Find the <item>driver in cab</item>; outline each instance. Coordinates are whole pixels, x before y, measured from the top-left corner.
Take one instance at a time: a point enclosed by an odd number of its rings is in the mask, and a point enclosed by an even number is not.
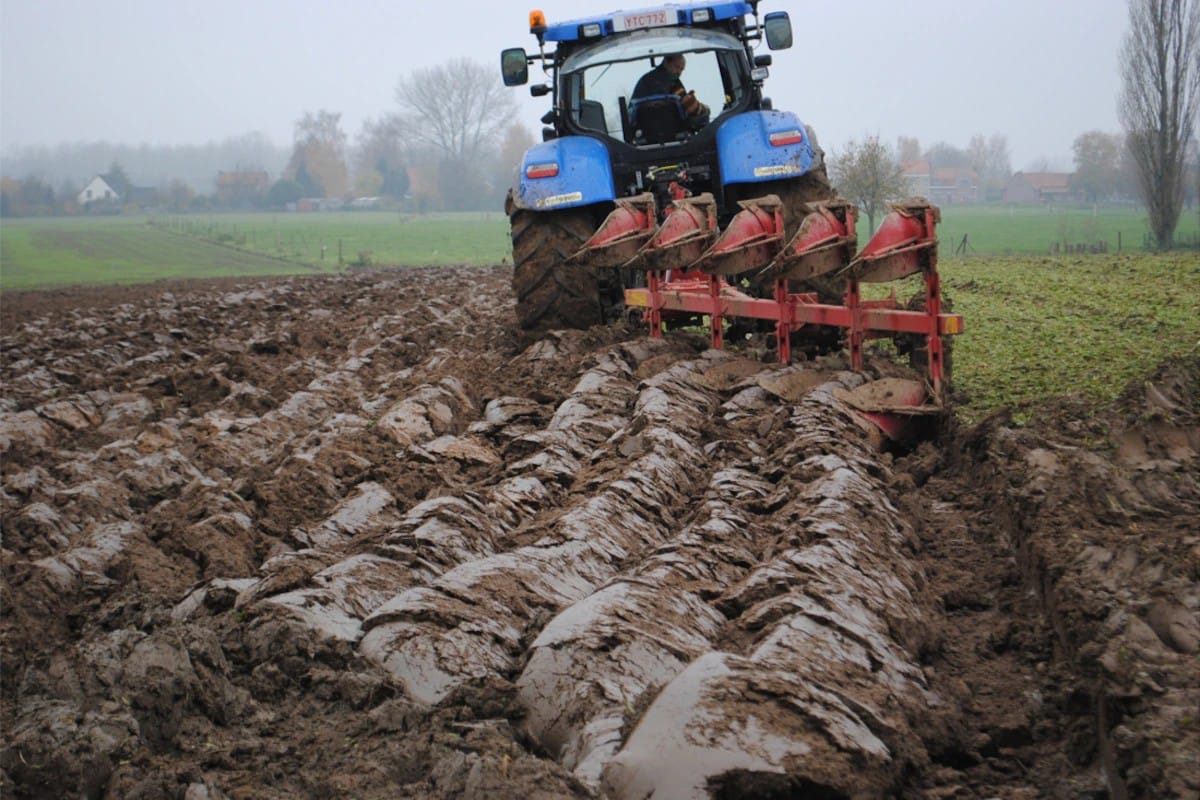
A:
[[[690,127],[695,130],[707,123],[710,112],[709,107],[700,102],[693,91],[687,91],[681,80],[681,76],[686,66],[686,57],[682,54],[674,54],[665,57],[656,67],[642,76],[635,87],[632,96],[634,102],[646,99],[667,96],[677,96]]]

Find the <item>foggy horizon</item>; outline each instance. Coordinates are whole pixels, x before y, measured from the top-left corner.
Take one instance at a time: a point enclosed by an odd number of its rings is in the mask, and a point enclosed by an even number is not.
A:
[[[415,7],[376,0],[353,0],[337,8],[310,0],[242,5],[230,0],[160,4],[122,0],[100,6],[53,0],[37,4],[0,0],[0,154],[9,159],[26,149],[75,144],[199,146],[257,133],[279,147],[291,147],[294,122],[306,112],[321,109],[342,113],[342,127],[352,145],[364,121],[396,112],[395,85],[413,70],[464,56],[497,68],[500,49],[513,46],[537,49],[527,26],[528,7],[462,2]],[[914,9],[882,4],[852,11],[828,0],[804,3],[763,0],[759,11],[789,10],[796,33],[796,47],[775,53],[766,91],[779,109],[791,110],[815,129],[823,148],[836,155],[849,140],[874,135],[893,147],[899,136],[917,137],[923,148],[941,141],[964,149],[973,134],[1006,136],[1014,173],[1039,162],[1070,171],[1074,138],[1087,131],[1120,132],[1116,109],[1119,88],[1118,51],[1127,27],[1127,7],[1123,0],[1068,0],[1044,5],[1033,0],[964,4],[935,0]],[[656,3],[598,0],[553,0],[540,4],[552,22]],[[523,86],[513,90],[521,122],[536,134],[548,99],[533,99]]]

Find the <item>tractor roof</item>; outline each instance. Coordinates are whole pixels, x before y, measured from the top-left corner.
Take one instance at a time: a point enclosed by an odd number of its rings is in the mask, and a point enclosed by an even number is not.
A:
[[[562,42],[605,37],[627,31],[657,27],[688,26],[722,21],[754,13],[750,3],[739,0],[727,0],[723,2],[712,2],[677,4],[666,4],[649,8],[627,11],[617,11],[548,25],[544,35],[545,40]]]

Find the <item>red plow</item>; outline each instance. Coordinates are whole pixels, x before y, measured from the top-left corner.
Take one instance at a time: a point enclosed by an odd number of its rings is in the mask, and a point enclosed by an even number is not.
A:
[[[852,369],[863,370],[864,341],[907,334],[923,341],[925,381],[888,379],[871,382],[843,398],[891,437],[900,438],[917,417],[941,414],[946,371],[942,337],[963,332],[962,317],[942,312],[941,286],[937,270],[937,208],[918,198],[894,206],[865,247],[855,254],[857,208],[843,201],[806,204],[786,231],[784,204],[775,194],[740,203],[742,209],[719,236],[714,202],[708,194],[673,201],[657,225],[653,198],[646,195],[623,201],[577,255],[577,259],[646,269],[646,287],[625,290],[626,306],[642,308],[652,336],[661,336],[664,320],[702,316],[708,319],[713,347],[723,347],[725,319],[747,318],[774,322],[777,353],[781,362],[790,362],[792,333],[810,325],[842,329]],[[901,307],[893,291],[887,299],[863,300],[860,284],[896,281],[919,273],[924,279],[924,297],[915,309]],[[792,291],[793,282],[820,278],[845,279],[841,304],[822,303],[816,293]],[[771,297],[755,297],[739,288],[741,277],[774,287]]]

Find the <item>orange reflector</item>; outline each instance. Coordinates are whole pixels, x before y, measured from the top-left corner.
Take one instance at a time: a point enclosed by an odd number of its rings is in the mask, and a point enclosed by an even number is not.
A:
[[[961,317],[956,315],[940,315],[941,329],[940,333],[943,335],[957,335],[963,333],[963,321]]]
[[[803,132],[797,129],[786,131],[769,134],[770,144],[774,146],[781,146],[803,142]]]
[[[547,26],[546,16],[542,10],[531,10],[529,13],[529,23],[531,33],[537,33],[539,30],[544,31]]]
[[[559,168],[557,163],[544,163],[542,164],[532,164],[526,167],[525,173],[526,177],[532,179],[545,178],[557,176],[559,172]]]

